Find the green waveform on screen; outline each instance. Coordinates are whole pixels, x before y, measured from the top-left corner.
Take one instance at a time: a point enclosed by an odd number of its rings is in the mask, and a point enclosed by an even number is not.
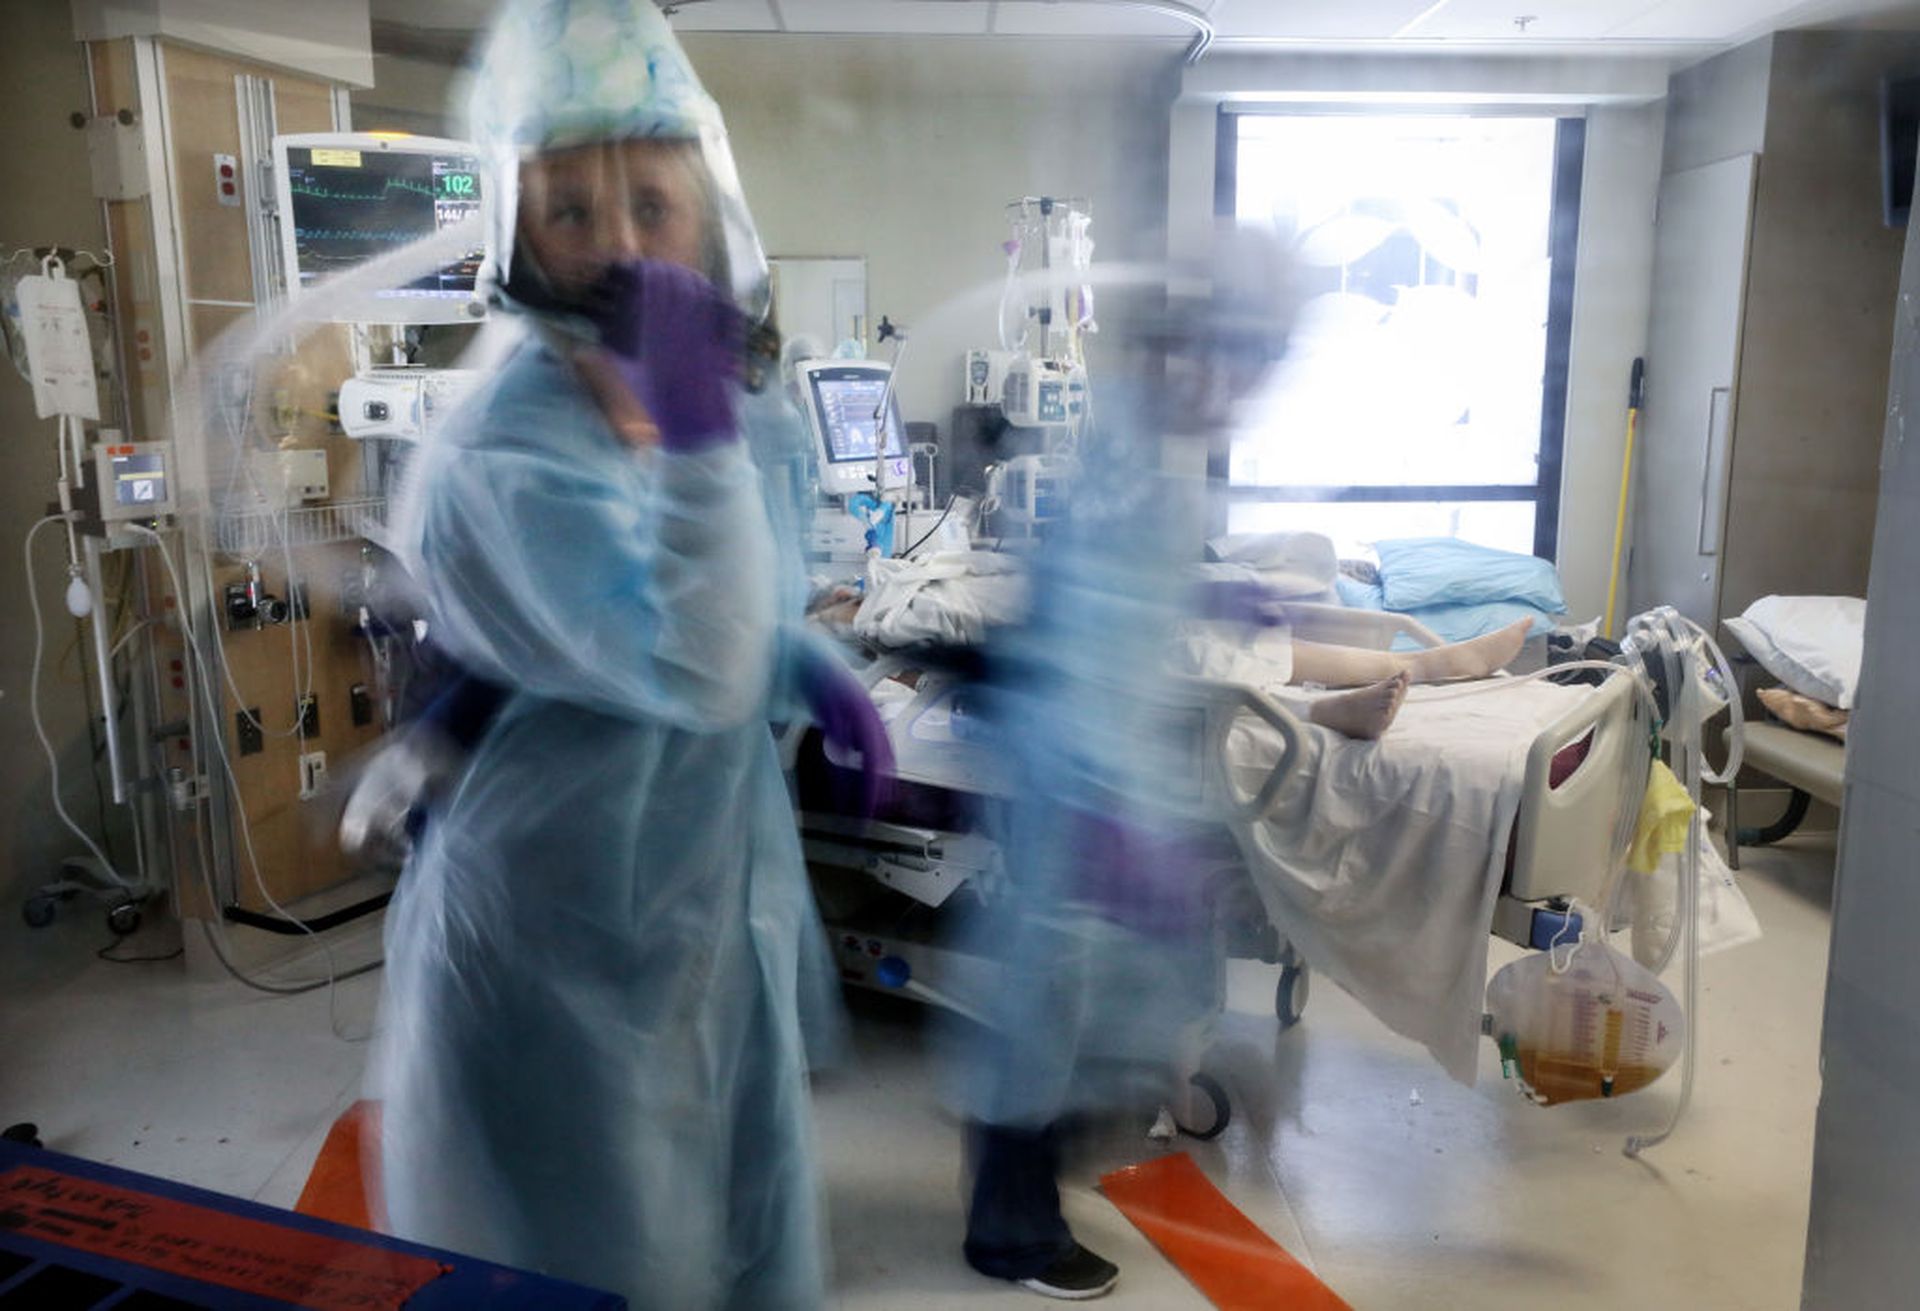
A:
[[[346,190],[339,190],[320,184],[306,182],[290,183],[290,194],[329,200],[359,202],[383,202],[395,190],[412,192],[431,198],[436,194],[431,186],[409,179],[390,177],[384,180],[381,191],[373,194],[364,194]]]

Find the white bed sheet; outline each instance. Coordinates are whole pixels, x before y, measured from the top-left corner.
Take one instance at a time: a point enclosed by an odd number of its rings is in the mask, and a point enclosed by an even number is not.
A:
[[[1464,698],[1448,687],[1414,688],[1394,725],[1379,743],[1355,741],[1308,724],[1301,752],[1266,819],[1250,828],[1252,879],[1270,917],[1314,968],[1339,984],[1395,1031],[1424,1045],[1454,1079],[1474,1082],[1486,980],[1488,936],[1523,786],[1527,752],[1536,735],[1595,691],[1532,680]],[[1256,787],[1280,749],[1277,733],[1244,715],[1228,735],[1228,762],[1243,793]],[[1264,690],[1303,715],[1315,693],[1268,685]]]
[[[853,631],[861,638],[883,648],[896,649],[927,643],[965,645],[979,642],[990,629],[1016,622],[1025,615],[1030,591],[1025,563],[1015,556],[986,551],[944,552],[921,559],[876,559],[869,562],[866,579],[866,595],[853,620]]]

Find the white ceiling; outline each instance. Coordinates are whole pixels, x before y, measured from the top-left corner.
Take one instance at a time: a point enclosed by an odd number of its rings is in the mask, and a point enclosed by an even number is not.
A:
[[[1278,45],[1296,48],[1402,48],[1641,54],[1704,53],[1782,28],[1839,23],[1920,28],[1920,0],[1173,0],[1178,6],[1204,14],[1220,46]],[[1137,36],[1190,40],[1195,27],[1135,0],[741,0],[686,0],[677,8],[667,5],[680,31],[746,31],[807,33]],[[492,0],[372,0],[376,31],[469,32],[485,24]]]
[[[1727,45],[1783,27],[1904,16],[1920,27],[1920,6],[1909,0],[1183,0],[1184,6],[1204,13],[1220,42],[1347,45],[1385,42],[1515,46],[1576,44],[1586,47],[1601,45],[1639,52],[1649,43]],[[1189,36],[1191,25],[1143,6],[1070,0],[692,0],[675,13],[675,27],[684,31],[739,30],[860,33],[1044,34]]]

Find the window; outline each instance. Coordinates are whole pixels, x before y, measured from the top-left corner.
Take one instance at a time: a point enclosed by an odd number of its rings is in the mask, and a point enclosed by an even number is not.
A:
[[[1456,536],[1494,547],[1554,557],[1583,121],[1550,117],[1226,111],[1222,113],[1219,208],[1244,220],[1271,222],[1298,254],[1304,301],[1286,360],[1243,410],[1228,450],[1230,530],[1311,529],[1348,542],[1417,535]]]

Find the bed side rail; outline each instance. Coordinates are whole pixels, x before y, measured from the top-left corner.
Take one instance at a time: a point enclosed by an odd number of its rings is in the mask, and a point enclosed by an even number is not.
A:
[[[1648,723],[1632,677],[1622,670],[1537,735],[1528,752],[1514,846],[1514,859],[1505,894],[1523,901],[1539,901],[1554,897],[1577,897],[1593,905],[1607,882],[1621,807],[1638,805],[1644,792],[1650,760]],[[1584,758],[1557,787],[1551,786],[1554,758],[1591,734],[1591,743]]]
[[[1252,686],[1230,683],[1199,683],[1207,705],[1206,760],[1216,794],[1223,802],[1230,823],[1251,824],[1260,821],[1272,808],[1301,748],[1302,728],[1300,720],[1271,696]],[[1245,793],[1236,785],[1227,755],[1227,740],[1241,714],[1249,713],[1272,727],[1281,738],[1281,752],[1256,789]]]

